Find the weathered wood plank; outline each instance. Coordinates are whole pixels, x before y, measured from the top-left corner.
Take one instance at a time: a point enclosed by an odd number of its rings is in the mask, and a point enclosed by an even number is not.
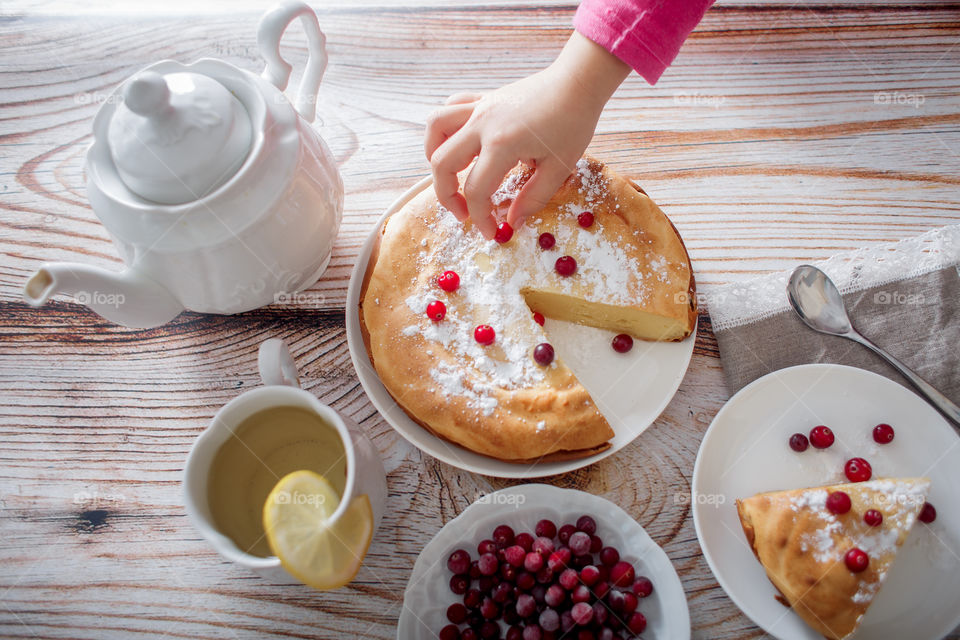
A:
[[[567,36],[574,3],[502,2],[333,2],[317,5],[331,58],[319,104],[320,130],[339,161],[347,188],[347,210],[330,269],[302,300],[232,317],[183,315],[166,327],[145,332],[115,327],[65,300],[35,311],[20,303],[20,287],[31,271],[43,260],[80,260],[117,268],[116,252],[84,199],[82,160],[96,108],[125,76],[160,58],[222,57],[249,70],[260,69],[254,38],[260,2],[201,3],[172,0],[150,4],[112,3],[17,1],[0,6],[0,262],[0,555],[0,635],[6,637],[393,638],[403,590],[417,553],[436,530],[482,494],[515,483],[462,472],[423,455],[394,432],[373,408],[359,386],[346,349],[343,312],[347,281],[360,245],[385,206],[428,170],[422,154],[423,121],[431,109],[455,90],[492,89],[548,64]],[[960,219],[960,6],[942,3],[796,3],[784,1],[721,2],[708,14],[662,82],[652,88],[631,77],[611,100],[590,150],[643,184],[683,231],[703,288],[852,248],[901,238]],[[321,594],[299,586],[270,586],[214,555],[185,520],[179,482],[186,452],[219,406],[256,383],[256,347],[273,335],[287,339],[299,361],[305,388],[363,425],[382,454],[389,472],[389,511],[358,580],[344,590]],[[685,499],[701,435],[727,396],[708,316],[703,314],[694,359],[681,389],[651,430],[606,462],[546,481],[605,495],[636,517],[675,562],[689,599],[695,638],[763,638],[722,592],[701,557]],[[296,67],[305,57],[303,34],[294,28],[284,47]]]

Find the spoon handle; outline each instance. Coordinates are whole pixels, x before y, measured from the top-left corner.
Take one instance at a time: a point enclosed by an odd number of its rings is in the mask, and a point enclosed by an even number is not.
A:
[[[924,398],[956,426],[960,426],[960,408],[938,390],[913,371],[909,367],[856,331],[852,331],[850,337],[865,346],[884,359],[908,380]]]

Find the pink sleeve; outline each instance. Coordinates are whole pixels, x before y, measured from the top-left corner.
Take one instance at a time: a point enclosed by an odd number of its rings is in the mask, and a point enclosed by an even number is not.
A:
[[[651,84],[655,84],[661,75],[674,59],[686,38],[715,0],[582,0],[574,18],[574,27],[579,33],[603,47],[632,67]]]

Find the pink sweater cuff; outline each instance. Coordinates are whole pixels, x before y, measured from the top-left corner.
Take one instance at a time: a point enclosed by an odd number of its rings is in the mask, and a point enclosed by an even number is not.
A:
[[[694,29],[714,0],[582,0],[574,18],[574,27],[579,33],[603,47],[629,65],[651,84],[655,84],[664,71],[673,61],[690,32]]]

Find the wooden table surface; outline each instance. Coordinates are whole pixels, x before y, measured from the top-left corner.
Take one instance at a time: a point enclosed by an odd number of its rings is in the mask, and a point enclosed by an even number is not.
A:
[[[119,82],[144,65],[168,57],[186,62],[212,55],[259,72],[254,34],[262,2],[203,3],[174,0],[108,5],[94,1],[6,0],[0,7],[0,432],[0,637],[393,638],[407,578],[422,545],[478,496],[516,483],[464,472],[423,455],[394,432],[368,401],[350,362],[344,330],[344,302],[349,274],[362,241],[385,206],[428,170],[421,148],[424,118],[448,93],[492,89],[547,65],[568,35],[574,3],[323,2],[318,8],[331,59],[322,87],[317,126],[337,157],[347,189],[344,220],[330,269],[299,304],[272,306],[229,318],[185,313],[165,327],[145,331],[117,327],[65,299],[35,310],[22,303],[21,287],[41,261],[72,259],[117,268],[117,253],[86,201],[81,164],[96,110]],[[711,10],[656,88],[630,77],[608,106],[590,151],[642,184],[678,226],[691,252],[701,290],[846,250],[904,238],[960,219],[960,9],[956,4],[721,2]],[[307,389],[361,424],[380,450],[388,470],[389,510],[357,579],[345,589],[323,594],[301,586],[272,586],[223,560],[197,535],[185,516],[179,481],[188,449],[219,406],[257,383],[256,347],[274,335],[289,341]],[[728,396],[708,315],[702,311],[693,362],[679,391],[657,422],[630,446],[594,466],[545,481],[606,496],[634,516],[671,557],[687,592],[695,638],[725,639],[765,637],[724,594],[702,558],[686,498],[701,436]],[[304,36],[297,26],[285,47],[297,65],[305,58]]]

